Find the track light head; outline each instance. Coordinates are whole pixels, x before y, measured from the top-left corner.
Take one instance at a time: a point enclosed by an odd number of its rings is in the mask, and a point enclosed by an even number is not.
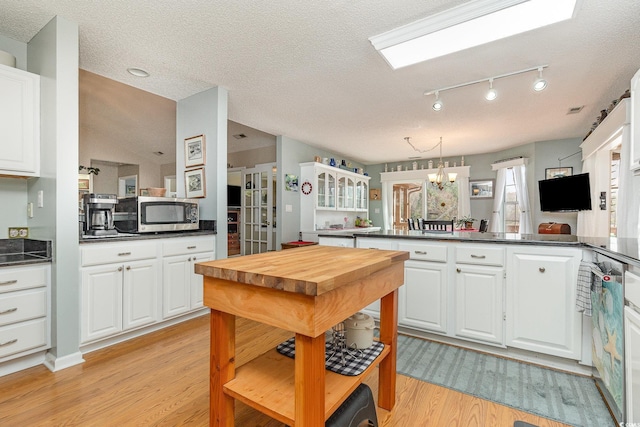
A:
[[[485,99],[489,101],[492,101],[496,99],[497,97],[497,93],[493,87],[493,78],[491,78],[490,80],[489,78],[490,88],[485,95]]]
[[[436,99],[437,100],[433,103],[432,108],[434,111],[441,111],[441,110],[443,106],[443,102],[440,100],[438,91],[435,92]]]
[[[547,82],[542,76],[543,67],[539,67],[538,69],[539,75],[538,79],[536,79],[533,85],[534,92],[535,91],[539,92],[543,90],[547,87]]]

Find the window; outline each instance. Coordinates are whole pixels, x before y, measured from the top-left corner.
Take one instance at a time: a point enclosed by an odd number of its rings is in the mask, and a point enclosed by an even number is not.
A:
[[[406,222],[407,218],[423,218],[428,220],[451,219],[458,216],[458,185],[445,185],[441,191],[425,181],[415,181],[417,182],[393,183],[394,217],[394,228],[399,229],[407,227]]]
[[[507,168],[505,180],[505,190],[503,210],[504,214],[504,229],[506,233],[518,233],[519,231],[520,211],[517,194],[515,176],[513,168]]]

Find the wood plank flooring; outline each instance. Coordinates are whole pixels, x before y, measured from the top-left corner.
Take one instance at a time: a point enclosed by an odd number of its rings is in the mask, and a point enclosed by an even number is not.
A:
[[[0,378],[0,427],[47,426],[208,426],[209,316],[203,316],[142,337],[85,355],[85,363],[54,373],[41,366]],[[498,426],[511,427],[517,419],[542,427],[559,427],[563,424],[404,376],[398,374],[396,404],[393,411],[378,410],[379,424],[384,427],[445,426]],[[237,364],[241,365],[291,336],[290,332],[279,330],[242,319],[237,320]],[[283,425],[241,404],[236,402],[236,427],[283,427]],[[366,381],[377,395],[377,372]]]

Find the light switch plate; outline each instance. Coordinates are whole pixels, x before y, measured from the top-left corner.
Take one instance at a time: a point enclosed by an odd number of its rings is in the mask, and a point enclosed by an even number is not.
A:
[[[27,227],[9,227],[8,230],[8,234],[9,238],[28,238],[29,234],[29,228]]]

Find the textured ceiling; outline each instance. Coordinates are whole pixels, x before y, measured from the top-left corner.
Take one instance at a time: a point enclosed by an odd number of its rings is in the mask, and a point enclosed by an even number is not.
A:
[[[495,151],[536,141],[584,137],[600,112],[623,93],[640,64],[640,3],[636,0],[581,0],[575,19],[395,71],[391,69],[371,45],[367,38],[462,3],[457,0],[379,0],[343,2],[280,1],[265,2],[206,0],[149,0],[101,2],[83,1],[0,0],[0,34],[26,43],[55,15],[80,24],[80,68],[176,101],[216,85],[229,89],[229,119],[272,135],[283,135],[367,164],[404,160],[418,154],[402,139],[408,135],[419,149],[429,149],[443,136],[443,156],[464,155]],[[422,95],[427,91],[548,63],[543,75],[550,84],[541,94],[530,91],[536,72],[497,80],[494,85],[500,97],[491,104],[483,99],[484,83],[441,93],[445,108],[439,114],[429,108],[435,98]],[[152,74],[144,80],[127,75],[126,67],[141,67]],[[579,114],[567,115],[568,108],[585,105]],[[436,152],[422,155],[435,158]]]

